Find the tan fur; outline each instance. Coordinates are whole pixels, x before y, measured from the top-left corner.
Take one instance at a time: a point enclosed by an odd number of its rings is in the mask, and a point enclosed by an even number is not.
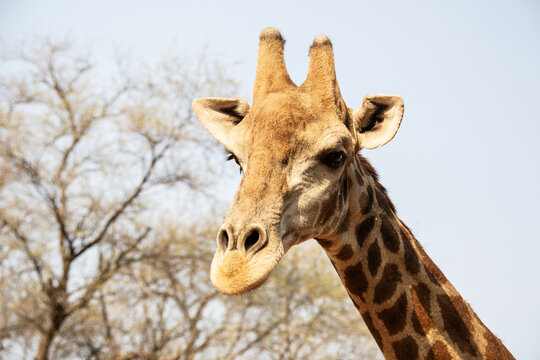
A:
[[[382,145],[392,139],[399,127],[403,113],[403,99],[393,95],[367,95],[361,109],[352,110],[346,107],[337,83],[331,41],[325,36],[316,37],[310,50],[310,65],[306,81],[298,87],[290,80],[283,59],[283,39],[277,29],[267,28],[261,33],[253,103],[251,109],[243,99],[206,98],[194,101],[195,113],[207,129],[232,152],[245,173],[218,235],[218,247],[212,263],[211,278],[217,289],[228,294],[239,294],[260,286],[272,272],[285,252],[292,246],[311,238],[317,239],[327,252],[352,299],[387,359],[429,359],[462,358],[513,359],[511,355],[497,338],[487,329],[427,255],[406,227],[399,221],[383,187],[377,181],[376,173],[366,160],[357,154],[362,147],[372,148]]]
[[[260,36],[259,53],[257,63],[257,69],[255,82],[253,91],[254,95],[253,102],[256,104],[264,99],[270,92],[284,91],[297,87],[291,80],[285,67],[283,55],[284,40],[278,30],[273,28],[267,28],[262,31]]]

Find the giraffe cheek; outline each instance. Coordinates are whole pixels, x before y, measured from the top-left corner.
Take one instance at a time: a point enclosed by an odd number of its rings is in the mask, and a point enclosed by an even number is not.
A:
[[[308,192],[302,192],[304,193],[286,194],[283,201],[284,209],[279,224],[279,234],[286,248],[310,238],[314,235],[313,229],[317,222],[317,215],[320,210],[318,202],[314,196]]]

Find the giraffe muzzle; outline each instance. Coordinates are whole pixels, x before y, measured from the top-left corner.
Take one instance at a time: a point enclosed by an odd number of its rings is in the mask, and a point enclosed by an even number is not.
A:
[[[240,294],[256,288],[263,284],[277,265],[284,252],[281,242],[276,239],[272,240],[263,226],[257,223],[253,223],[243,227],[240,231],[236,232],[234,227],[228,223],[224,223],[217,234],[217,249],[212,262],[211,273],[211,280],[218,290],[226,294]]]

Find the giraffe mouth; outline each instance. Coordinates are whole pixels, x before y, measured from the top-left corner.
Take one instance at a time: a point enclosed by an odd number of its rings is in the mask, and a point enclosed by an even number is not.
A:
[[[301,236],[295,232],[291,231],[289,231],[284,234],[282,238],[282,242],[284,250],[284,253],[287,253],[290,248],[307,240],[311,237]]]
[[[211,267],[211,280],[215,287],[221,292],[228,295],[236,295],[248,292],[255,289],[264,284],[270,275],[277,266],[285,252],[282,242],[277,239],[268,239],[268,244],[252,253],[240,250],[222,251],[218,248],[215,253]]]

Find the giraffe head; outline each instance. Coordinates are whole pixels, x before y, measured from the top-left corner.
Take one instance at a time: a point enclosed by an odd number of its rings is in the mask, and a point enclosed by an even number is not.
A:
[[[375,148],[391,140],[399,127],[403,112],[403,102],[400,97],[388,95],[366,95],[361,108],[355,110],[347,108],[341,95],[336,79],[331,41],[325,36],[317,36],[310,49],[310,64],[307,78],[301,86],[297,86],[291,81],[284,64],[283,51],[284,41],[279,31],[273,28],[266,28],[261,33],[252,107],[244,99],[204,98],[195,100],[193,106],[196,115],[211,134],[224,145],[242,169],[244,174],[231,206],[217,235],[217,249],[212,263],[211,278],[217,289],[228,294],[238,294],[254,289],[264,282],[290,247],[307,239],[331,237],[349,209],[347,193],[351,181],[347,175],[347,167],[361,148]]]

